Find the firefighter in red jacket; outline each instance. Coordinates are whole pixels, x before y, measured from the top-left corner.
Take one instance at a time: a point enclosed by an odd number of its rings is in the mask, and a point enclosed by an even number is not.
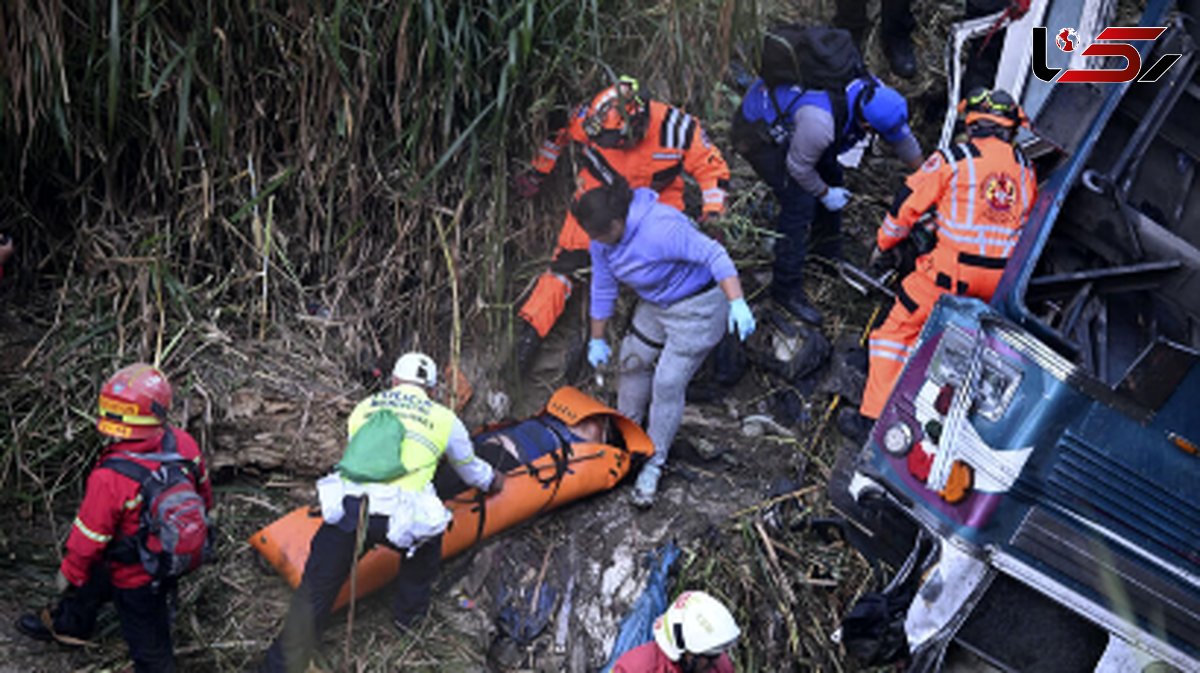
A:
[[[725,160],[694,117],[666,103],[649,99],[633,78],[624,76],[573,112],[569,124],[542,145],[530,171],[516,177],[517,190],[525,199],[534,196],[568,144],[574,141],[580,148],[581,167],[576,176],[576,198],[595,187],[612,184],[615,175],[623,176],[632,189],[647,187],[659,192],[659,201],[683,211],[684,171],[694,178],[702,191],[703,202],[701,221],[723,212],[730,172]],[[572,274],[589,264],[589,238],[569,211],[564,220],[549,269],[541,275],[519,312],[516,354],[519,370],[523,369],[562,313],[573,288]]]
[[[114,559],[115,552],[138,532],[143,503],[140,483],[100,464],[116,454],[152,470],[161,464],[155,460],[138,458],[139,454],[177,453],[192,463],[195,489],[210,509],[213,503],[211,486],[198,444],[186,431],[166,426],[166,417],[173,398],[170,384],[160,370],[145,364],[135,364],[117,371],[104,385],[100,393],[97,430],[114,441],[104,449],[88,477],[85,495],[68,537],[56,584],[63,594],[56,608],[20,616],[16,626],[22,633],[39,640],[78,644],[90,638],[99,608],[108,600],[113,600],[136,672],[174,671],[168,595],[173,587],[155,581],[135,558]]]
[[[884,323],[870,334],[868,378],[858,416],[850,410],[839,416],[839,428],[856,439],[864,438],[872,421],[878,417],[937,298],[948,292],[990,301],[1038,193],[1035,169],[1013,142],[1018,127],[1026,122],[1023,112],[1010,94],[1002,90],[975,89],[960,103],[959,110],[965,121],[967,141],[938,150],[919,169],[908,177],[877,233],[877,254],[899,244],[928,210],[936,208],[937,238],[934,249],[916,260],[916,269],[902,280],[895,303]]]

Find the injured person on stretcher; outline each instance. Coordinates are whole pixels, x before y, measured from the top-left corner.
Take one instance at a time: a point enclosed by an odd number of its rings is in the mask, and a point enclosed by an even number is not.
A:
[[[472,436],[474,454],[498,474],[506,474],[502,488],[492,496],[464,484],[453,469],[439,469],[432,482],[450,518],[436,547],[444,560],[504,530],[556,508],[612,488],[640,461],[652,456],[654,447],[644,430],[624,416],[575,388],[565,387],[556,391],[540,414],[528,419],[484,428]],[[252,535],[249,541],[293,587],[300,585],[314,536],[322,526],[322,513],[312,508],[299,507]],[[402,564],[412,562],[390,544],[379,544],[361,556],[357,564],[356,595],[362,597],[385,587],[398,575]],[[342,585],[331,605],[335,610],[348,604],[350,591],[348,581]]]
[[[556,451],[568,450],[573,444],[607,444],[612,433],[607,416],[589,416],[572,425],[546,411],[535,416],[506,426],[490,427],[472,437],[475,454],[498,471],[507,473],[516,468],[531,465],[541,457]],[[439,496],[444,500],[457,496],[470,488],[449,465],[442,464],[435,475],[434,484]]]

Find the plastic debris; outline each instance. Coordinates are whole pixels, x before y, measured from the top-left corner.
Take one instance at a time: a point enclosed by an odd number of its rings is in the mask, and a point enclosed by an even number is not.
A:
[[[666,610],[668,604],[667,591],[668,576],[671,567],[680,554],[680,550],[672,541],[647,555],[647,560],[651,565],[651,570],[646,582],[646,586],[622,622],[608,662],[602,670],[605,673],[610,673],[617,660],[626,652],[653,639],[652,628],[654,620]]]

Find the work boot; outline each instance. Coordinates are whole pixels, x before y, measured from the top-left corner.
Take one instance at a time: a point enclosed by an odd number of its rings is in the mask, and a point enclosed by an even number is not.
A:
[[[519,375],[526,373],[531,366],[543,339],[534,327],[527,321],[523,319],[518,319],[514,328],[515,336],[513,348],[516,369]]]
[[[640,509],[649,509],[653,504],[655,499],[657,487],[661,474],[661,467],[648,463],[642,468],[637,478],[634,489],[631,494],[631,502]]]
[[[917,72],[917,63],[910,35],[900,36],[892,36],[884,35],[883,40],[883,50],[893,73],[900,77],[907,79],[913,78]]]
[[[839,410],[836,420],[836,426],[843,436],[860,445],[864,444],[867,440],[876,420],[862,415],[856,408],[844,407]]]
[[[776,304],[798,319],[817,327],[822,325],[822,313],[811,304],[803,291],[784,294],[773,294],[773,298]]]
[[[868,372],[869,362],[866,350],[861,347],[856,347],[846,350],[842,355],[843,362],[847,367],[860,374],[866,376]]]
[[[45,609],[40,614],[30,613],[23,614],[15,622],[16,629],[21,633],[36,640],[45,642],[56,641],[61,644],[71,646],[83,646],[89,644],[86,638],[79,637],[55,630],[53,618],[49,609]]]
[[[23,634],[38,641],[49,642],[55,638],[52,630],[44,620],[39,615],[32,613],[24,613],[15,621],[15,626],[18,631]]]

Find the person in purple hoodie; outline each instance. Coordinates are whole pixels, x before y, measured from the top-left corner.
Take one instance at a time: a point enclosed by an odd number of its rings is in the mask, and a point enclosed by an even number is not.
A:
[[[618,411],[638,424],[648,421],[647,430],[656,452],[640,471],[632,497],[635,506],[651,507],[667,455],[681,421],[687,384],[712,348],[719,342],[727,328],[743,340],[755,330],[755,320],[745,300],[735,266],[723,246],[699,231],[684,213],[658,202],[656,193],[649,189],[632,190],[619,176],[614,183],[585,192],[571,207],[574,215],[591,239],[592,270],[588,362],[594,367],[607,363],[612,353],[605,339],[606,322],[612,316],[621,283],[631,287],[640,298],[628,333],[621,344],[618,365]]]

